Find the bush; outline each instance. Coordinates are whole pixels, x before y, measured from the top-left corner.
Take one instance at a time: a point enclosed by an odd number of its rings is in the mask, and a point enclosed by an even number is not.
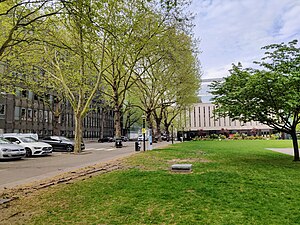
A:
[[[209,138],[210,136],[210,139],[218,139],[219,137],[219,135],[215,134],[210,134]]]
[[[234,140],[241,139],[241,135],[239,133],[235,133],[233,136],[233,138]]]

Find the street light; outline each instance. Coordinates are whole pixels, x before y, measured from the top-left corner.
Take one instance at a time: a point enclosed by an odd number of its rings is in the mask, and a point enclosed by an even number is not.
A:
[[[145,135],[146,134],[145,123],[146,116],[144,115],[142,115],[142,121],[143,119],[142,127],[143,141],[143,151],[145,151],[146,150],[145,139],[146,138]]]

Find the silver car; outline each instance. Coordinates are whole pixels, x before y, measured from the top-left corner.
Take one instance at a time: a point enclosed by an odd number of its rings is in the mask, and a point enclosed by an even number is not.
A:
[[[25,149],[19,145],[11,143],[7,139],[0,137],[0,159],[11,159],[15,158],[16,159],[20,158],[25,157],[26,153]]]

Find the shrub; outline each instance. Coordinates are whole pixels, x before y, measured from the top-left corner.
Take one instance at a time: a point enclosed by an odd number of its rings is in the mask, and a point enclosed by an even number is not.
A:
[[[236,133],[233,135],[233,139],[236,140],[241,138],[241,135],[238,133]]]

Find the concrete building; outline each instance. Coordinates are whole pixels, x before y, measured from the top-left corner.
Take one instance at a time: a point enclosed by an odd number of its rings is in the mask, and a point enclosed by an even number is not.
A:
[[[185,120],[184,129],[185,138],[192,138],[198,136],[204,136],[212,134],[224,134],[228,136],[237,133],[242,133],[250,135],[267,135],[272,133],[273,129],[268,126],[255,121],[244,123],[240,121],[235,120],[235,121],[228,117],[219,117],[214,116],[213,112],[215,108],[215,105],[211,103],[211,98],[213,97],[209,92],[209,85],[214,81],[223,81],[223,78],[216,78],[212,79],[202,79],[201,89],[199,95],[200,99],[200,103],[195,104],[186,112],[186,116]],[[177,134],[182,137],[182,131]]]
[[[41,137],[49,135],[60,135],[72,138],[74,137],[75,124],[74,119],[74,114],[70,105],[67,101],[63,101],[57,102],[54,95],[47,95],[48,100],[47,103],[32,92],[27,90],[23,90],[21,91],[17,90],[15,95],[3,93],[0,96],[0,133],[37,133]],[[93,108],[84,119],[83,124],[83,138],[99,138],[102,132],[104,137],[107,136],[113,136],[114,131],[113,116],[113,111],[102,107],[95,101],[92,106]],[[58,115],[55,111],[57,104],[60,104],[60,111]]]
[[[186,121],[185,128],[184,128],[186,132],[190,133],[190,136],[203,136],[211,134],[218,134],[222,133],[225,134],[244,133],[250,135],[266,135],[271,133],[272,129],[268,126],[260,123],[256,121],[252,121],[245,123],[236,120],[234,121],[228,117],[218,117],[214,116],[213,111],[215,109],[215,105],[211,103],[198,103],[193,105],[187,112],[187,116]]]

